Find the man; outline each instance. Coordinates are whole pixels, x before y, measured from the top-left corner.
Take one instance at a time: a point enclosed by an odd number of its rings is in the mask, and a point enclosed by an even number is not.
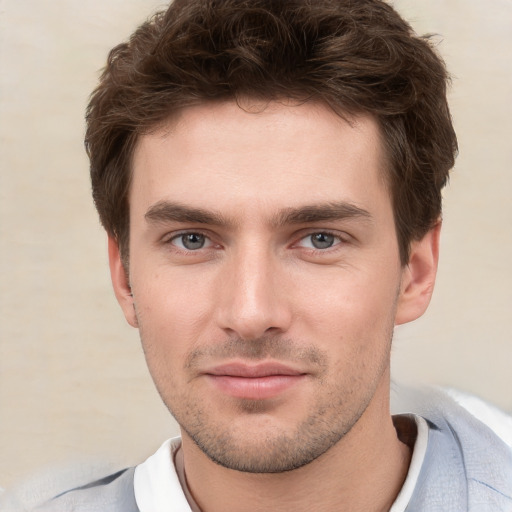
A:
[[[421,415],[390,416],[389,408],[391,339],[394,326],[417,319],[428,308],[437,269],[442,192],[457,147],[446,100],[447,70],[426,39],[418,38],[390,6],[378,0],[273,1],[269,0],[176,0],[168,9],[140,27],[128,42],[115,48],[88,107],[86,145],[91,162],[93,197],[109,239],[110,267],[115,293],[129,324],[139,329],[148,366],[162,399],[181,427],[182,437],[168,442],[146,463],[62,494],[46,505],[46,510],[201,511],[448,511],[512,510],[512,456],[506,445],[469,414],[446,402]]]

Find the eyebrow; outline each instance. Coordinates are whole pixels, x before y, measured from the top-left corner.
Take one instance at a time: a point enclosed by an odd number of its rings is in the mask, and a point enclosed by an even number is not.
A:
[[[283,209],[271,218],[270,224],[274,227],[297,224],[306,224],[325,221],[332,221],[359,218],[371,222],[372,216],[368,211],[351,203],[340,201],[314,205],[308,205]],[[145,214],[145,218],[149,223],[154,224],[169,222],[192,223],[213,225],[230,227],[239,224],[236,220],[230,219],[218,212],[202,209],[164,200],[156,203],[149,208]]]
[[[145,219],[150,223],[155,224],[173,221],[178,222],[187,222],[203,224],[218,225],[229,225],[234,224],[219,213],[203,209],[183,205],[179,203],[164,201],[159,201],[150,207],[145,214]]]
[[[288,208],[280,212],[272,224],[278,226],[290,224],[303,224],[327,221],[334,221],[355,218],[359,218],[371,222],[372,216],[367,210],[348,202],[341,201],[339,202],[330,202],[325,204],[313,205],[308,205],[297,208]]]

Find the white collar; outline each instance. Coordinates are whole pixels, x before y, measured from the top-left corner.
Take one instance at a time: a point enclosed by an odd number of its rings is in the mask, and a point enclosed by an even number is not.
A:
[[[141,512],[192,512],[180,483],[174,463],[174,454],[181,444],[181,438],[177,437],[168,440],[150,457],[143,463],[136,467],[134,477],[134,488],[137,505]],[[413,494],[425,456],[428,442],[428,426],[426,420],[416,415],[410,415],[415,420],[417,428],[417,434],[410,466],[404,485],[389,512],[404,512]]]
[[[181,438],[177,437],[168,440],[150,457],[143,463],[136,467],[134,475],[134,489],[136,502],[140,512],[192,512],[180,484],[174,464],[174,453],[181,444]]]
[[[411,414],[410,416],[415,420],[417,429],[417,435],[409,468],[406,479],[398,495],[389,512],[404,512],[412,496],[418,481],[419,475],[425,458],[428,442],[428,425],[425,419],[420,416]]]

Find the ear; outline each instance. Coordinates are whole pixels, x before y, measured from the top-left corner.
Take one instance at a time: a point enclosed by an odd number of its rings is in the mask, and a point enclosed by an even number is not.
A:
[[[411,243],[409,260],[407,265],[403,268],[401,285],[395,321],[395,325],[403,324],[414,320],[420,317],[426,310],[430,302],[434,287],[437,270],[439,254],[439,242],[441,226],[440,220],[422,239]]]
[[[118,242],[112,237],[108,235],[108,253],[111,278],[115,294],[127,321],[133,327],[138,327],[137,319],[134,306],[134,303],[128,276],[122,262]]]

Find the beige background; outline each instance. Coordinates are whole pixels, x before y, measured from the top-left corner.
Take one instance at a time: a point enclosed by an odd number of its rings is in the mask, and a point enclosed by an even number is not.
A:
[[[0,0],[0,486],[10,486],[43,466],[99,456],[114,465],[139,462],[177,429],[156,394],[144,363],[136,332],[127,327],[111,291],[107,267],[105,238],[90,200],[87,163],[83,150],[83,110],[109,48],[124,38],[160,3],[149,0],[20,0]],[[400,0],[395,4],[420,32],[434,32],[444,35],[440,48],[454,76],[451,104],[460,141],[460,156],[445,198],[445,221],[439,279],[431,310],[422,320],[397,331],[394,349],[394,376],[401,381],[434,383],[471,391],[512,412],[512,350],[510,322],[512,311],[512,143],[512,0]]]

